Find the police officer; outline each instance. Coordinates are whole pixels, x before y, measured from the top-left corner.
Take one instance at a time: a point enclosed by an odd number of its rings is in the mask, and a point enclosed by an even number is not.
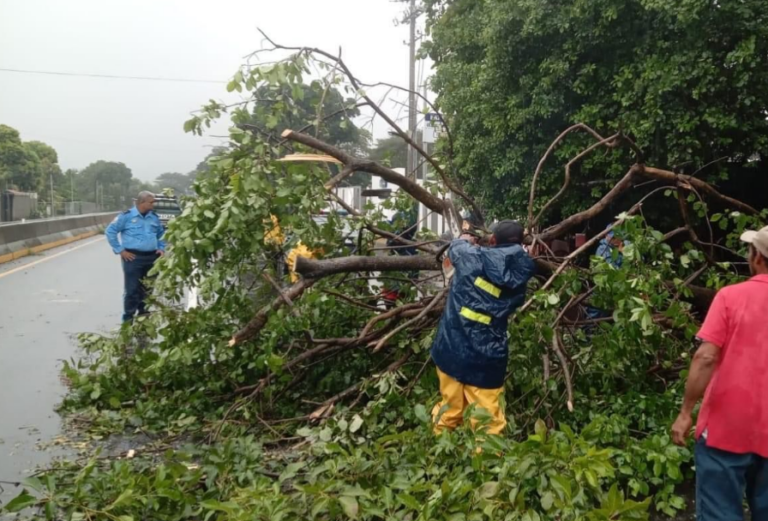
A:
[[[137,313],[141,315],[147,314],[145,302],[147,291],[144,280],[156,260],[164,255],[165,243],[162,239],[164,229],[158,217],[154,212],[155,197],[151,192],[142,191],[138,196],[134,207],[117,216],[106,230],[107,239],[115,254],[120,254],[124,276],[124,312],[122,318],[123,322],[130,322]],[[120,233],[121,240],[117,240]]]

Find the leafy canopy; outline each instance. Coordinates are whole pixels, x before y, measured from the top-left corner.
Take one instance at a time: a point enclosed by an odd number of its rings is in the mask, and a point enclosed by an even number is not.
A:
[[[692,172],[718,159],[703,175],[731,174],[743,188],[756,178],[763,184],[766,176],[745,170],[749,157],[763,158],[768,151],[768,27],[763,0],[744,0],[740,2],[632,0],[512,0],[508,1],[426,0],[430,38],[423,49],[435,62],[434,90],[454,132],[457,167],[466,184],[495,213],[502,213],[510,200],[523,202],[538,161],[553,138],[570,125],[581,122],[609,135],[619,129],[633,137],[645,152],[648,164]],[[575,175],[577,183],[565,203],[565,215],[589,202],[590,196],[605,192],[611,185],[600,182],[624,174],[630,158],[617,152],[587,160]],[[542,193],[553,193],[561,183],[562,171],[557,168],[590,143],[574,136],[565,141],[543,176]],[[736,190],[749,201],[757,200],[754,192]]]

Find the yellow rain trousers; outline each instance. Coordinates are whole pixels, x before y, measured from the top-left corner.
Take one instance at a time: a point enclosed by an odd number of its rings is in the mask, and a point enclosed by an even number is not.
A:
[[[435,406],[432,412],[435,433],[438,434],[445,429],[453,429],[462,423],[464,410],[471,404],[486,409],[492,418],[487,430],[488,434],[501,434],[507,424],[500,400],[504,388],[490,389],[485,389],[469,385],[464,385],[443,372],[438,367],[437,371],[439,379],[442,401]],[[441,409],[446,406],[447,408],[440,415]],[[476,421],[472,421],[474,429]]]

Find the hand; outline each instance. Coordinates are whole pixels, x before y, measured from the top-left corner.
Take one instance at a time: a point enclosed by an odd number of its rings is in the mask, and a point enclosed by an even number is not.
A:
[[[122,259],[128,262],[134,261],[136,257],[133,253],[126,251],[128,250],[124,250],[122,251],[121,251],[119,255],[120,255]]]
[[[460,236],[460,239],[468,241],[472,245],[476,244],[476,240],[478,240],[473,235],[467,234],[465,233]]]
[[[159,249],[155,251],[158,257],[160,257],[164,256],[164,251]]]
[[[673,424],[671,429],[672,439],[673,443],[679,446],[686,446],[686,440],[690,432],[693,423],[691,415],[687,413],[681,412]]]

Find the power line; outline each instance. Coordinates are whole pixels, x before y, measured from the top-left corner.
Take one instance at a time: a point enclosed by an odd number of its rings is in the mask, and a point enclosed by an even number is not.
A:
[[[29,70],[18,69],[0,68],[0,72],[4,72],[28,74],[51,75],[59,76],[80,77],[111,79],[122,79],[148,81],[187,83],[225,84],[225,81],[193,79],[138,76],[111,75],[105,74],[81,73]]]

